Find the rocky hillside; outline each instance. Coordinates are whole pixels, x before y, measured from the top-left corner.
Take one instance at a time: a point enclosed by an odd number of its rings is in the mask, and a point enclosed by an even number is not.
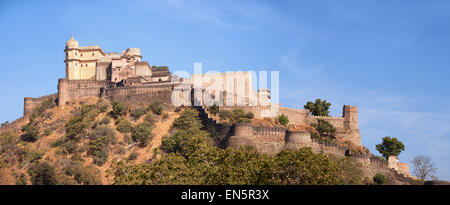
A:
[[[41,170],[47,170],[55,173],[56,179],[55,184],[112,184],[112,179],[108,171],[112,163],[120,160],[138,164],[150,162],[160,157],[158,148],[164,135],[168,135],[174,120],[179,114],[164,109],[164,104],[156,101],[149,106],[134,106],[126,107],[117,103],[111,103],[105,100],[88,99],[81,101],[74,101],[62,107],[58,107],[54,101],[50,100],[43,103],[34,111],[29,123],[20,130],[11,130],[0,134],[0,184],[40,184],[39,179],[46,178],[38,176]]]

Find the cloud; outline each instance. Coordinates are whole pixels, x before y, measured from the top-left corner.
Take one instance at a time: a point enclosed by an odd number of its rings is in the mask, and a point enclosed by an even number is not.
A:
[[[227,29],[250,30],[256,30],[260,29],[261,24],[267,23],[277,18],[275,12],[272,12],[270,7],[260,3],[256,4],[241,1],[237,3],[229,1],[207,1],[201,0],[193,1],[171,0],[165,1],[154,1],[150,2],[146,1],[140,1],[135,6],[136,9],[144,10],[150,12],[156,13],[167,18],[182,22],[196,22],[207,23],[219,27]]]

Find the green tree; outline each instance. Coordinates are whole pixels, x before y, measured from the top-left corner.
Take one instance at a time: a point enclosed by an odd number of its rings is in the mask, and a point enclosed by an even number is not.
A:
[[[392,138],[388,136],[387,136],[383,138],[382,139],[382,143],[376,145],[376,150],[380,152],[387,160],[389,156],[398,156],[405,148],[404,144],[396,138]]]
[[[216,103],[213,104],[215,105],[210,106],[209,109],[210,113],[214,115],[217,115],[219,112],[219,105],[218,107]]]
[[[289,120],[287,116],[283,114],[282,113],[279,117],[278,115],[278,122],[282,125],[287,126],[289,122]]]
[[[158,99],[156,100],[155,100],[151,103],[149,107],[152,111],[154,114],[161,115],[164,110],[164,105],[162,101]]]
[[[328,116],[329,112],[329,109],[331,105],[332,104],[326,101],[327,100],[316,99],[315,102],[308,101],[304,106],[304,108],[310,110],[311,114],[314,116]]]
[[[188,108],[190,109],[186,109],[181,113],[180,117],[175,120],[173,124],[174,128],[179,129],[199,128],[199,129],[203,127],[203,126],[199,117],[198,116],[198,111],[197,111],[194,109]]]
[[[317,119],[317,123],[310,124],[316,129],[316,131],[319,133],[320,137],[330,137],[335,135],[336,131],[335,127],[332,124],[325,120],[321,119]]]
[[[373,180],[376,184],[381,185],[386,183],[387,181],[387,180],[386,176],[380,173],[377,173],[373,178]]]
[[[56,174],[54,169],[51,165],[46,162],[44,162],[36,165],[29,170],[29,174],[31,177],[31,181],[33,185],[56,185],[57,183]]]
[[[142,123],[136,126],[132,133],[132,137],[134,142],[138,142],[138,146],[143,147],[144,147],[148,146],[149,142],[152,137],[152,132],[151,134],[152,129],[151,125],[149,123],[145,122]]]
[[[113,101],[112,104],[112,109],[113,107],[112,114],[115,117],[113,118],[118,118],[120,116],[124,114],[125,110],[124,106],[119,102],[117,101]]]
[[[127,119],[123,118],[119,118],[116,122],[117,122],[117,130],[122,133],[128,133],[132,132],[133,128],[133,124]]]
[[[22,141],[31,142],[35,142],[39,137],[39,129],[35,126],[32,125],[31,122],[23,126],[21,130],[23,133],[20,137]]]

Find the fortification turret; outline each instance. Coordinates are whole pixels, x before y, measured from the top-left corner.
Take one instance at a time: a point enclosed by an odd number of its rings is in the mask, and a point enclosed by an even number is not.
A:
[[[288,131],[286,132],[285,143],[285,148],[287,149],[296,150],[302,147],[305,147],[310,146],[311,142],[312,144],[311,135],[309,131]]]
[[[253,128],[251,124],[243,123],[236,123],[233,127],[234,131],[234,135],[229,138],[227,142],[227,146],[230,147],[234,148],[238,148],[242,146],[248,146],[257,147],[256,141]]]
[[[79,79],[80,77],[80,71],[78,70],[80,66],[80,50],[78,42],[71,35],[71,37],[66,43],[65,51],[66,77],[68,79]]]
[[[24,100],[24,111],[23,116],[28,119],[31,115],[33,110],[33,106],[32,103],[33,101],[31,97],[25,97]]]
[[[343,110],[344,123],[344,127],[346,130],[350,130],[353,131],[358,130],[358,115],[357,106],[354,106],[344,105]]]

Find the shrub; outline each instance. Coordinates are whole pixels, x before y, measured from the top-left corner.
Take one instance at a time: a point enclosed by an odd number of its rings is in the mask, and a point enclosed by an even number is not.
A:
[[[107,116],[103,117],[103,118],[100,122],[101,125],[107,125],[111,123],[111,118]]]
[[[154,124],[156,120],[156,116],[151,112],[150,112],[145,116],[144,121],[152,125]]]
[[[231,119],[232,117],[232,121],[233,123],[240,122],[250,122],[244,110],[242,109],[234,109],[232,112]]]
[[[35,142],[39,137],[39,129],[31,124],[31,122],[23,126],[21,130],[23,133],[20,137],[22,141],[31,142]]]
[[[106,140],[105,143],[110,144],[110,143],[114,144],[116,143],[115,132],[113,129],[106,125],[103,125],[96,127],[89,136],[90,139],[93,140],[97,140],[103,137],[104,139],[102,140]]]
[[[66,138],[78,142],[82,139],[81,138],[85,137],[87,133],[86,129],[93,123],[95,118],[97,117],[99,113],[95,105],[83,105],[81,108],[81,113],[77,116],[72,119],[68,122],[67,122],[65,126],[66,130]]]
[[[94,160],[94,164],[101,166],[107,161],[109,155],[108,150],[109,152],[110,147],[109,147],[111,143],[114,144],[116,143],[115,132],[114,130],[107,126],[103,125],[98,127],[93,131],[89,137],[91,139],[88,145],[88,154],[92,155]]]
[[[99,165],[97,166],[102,166],[105,162],[106,164],[109,155],[108,151],[104,149],[98,149],[100,150],[95,150],[93,153],[94,164]]]
[[[56,175],[54,168],[49,164],[47,162],[43,162],[38,164],[34,166],[29,170],[29,174],[31,177],[31,181],[33,185],[55,185],[57,184]]]
[[[48,128],[44,130],[43,136],[47,136],[51,135],[53,131],[50,129]]]
[[[133,119],[134,120],[138,120],[141,116],[145,114],[145,110],[142,108],[135,108],[131,111],[130,115]]]
[[[278,117],[278,122],[282,125],[287,126],[289,122],[289,120],[287,116],[283,114],[279,116]]]
[[[16,178],[16,182],[14,183],[17,185],[26,185],[27,183],[27,178],[25,174],[23,173],[19,174]]]
[[[75,170],[74,175],[74,179],[79,183],[82,185],[101,185],[102,183],[101,181],[100,170],[99,170],[95,167],[91,165],[87,165],[89,166],[78,166]]]
[[[219,112],[219,106],[215,105],[217,104],[215,102],[214,105],[210,106],[209,109],[210,113],[214,115],[217,115]]]
[[[146,147],[149,143],[149,141],[151,138],[152,137],[151,134],[152,129],[150,124],[145,122],[135,126],[137,127],[133,130],[132,135],[133,141],[138,143],[138,146],[142,147]]]
[[[254,117],[254,114],[252,112],[248,112],[246,115],[246,118],[251,119],[255,118]]]
[[[125,109],[123,105],[119,102],[117,101],[113,101],[112,104],[112,109],[113,107],[112,114],[115,117],[113,118],[117,118],[125,113]]]
[[[162,117],[164,120],[169,118],[169,114],[167,113],[166,113],[162,115]]]
[[[76,153],[78,146],[77,142],[76,142],[73,140],[64,140],[66,141],[62,141],[59,145],[60,146],[62,150],[61,151],[65,154],[71,154]]]
[[[133,128],[133,126],[131,122],[128,120],[123,118],[119,120],[117,124],[117,130],[122,133],[128,133],[132,132]]]
[[[133,161],[137,159],[138,155],[138,153],[136,152],[131,153],[128,157],[128,160]]]
[[[224,110],[219,112],[219,116],[221,120],[228,120],[230,119],[232,114],[231,113],[231,112],[227,110]]]
[[[387,180],[386,176],[380,173],[378,173],[373,177],[373,181],[377,184],[379,185],[384,184],[388,181]]]
[[[325,120],[319,119],[318,118],[317,123],[310,124],[316,129],[316,131],[319,133],[320,137],[334,137],[336,130],[332,124]]]
[[[162,101],[160,100],[155,100],[150,104],[149,108],[151,109],[154,114],[161,115],[164,109],[164,106]]]

